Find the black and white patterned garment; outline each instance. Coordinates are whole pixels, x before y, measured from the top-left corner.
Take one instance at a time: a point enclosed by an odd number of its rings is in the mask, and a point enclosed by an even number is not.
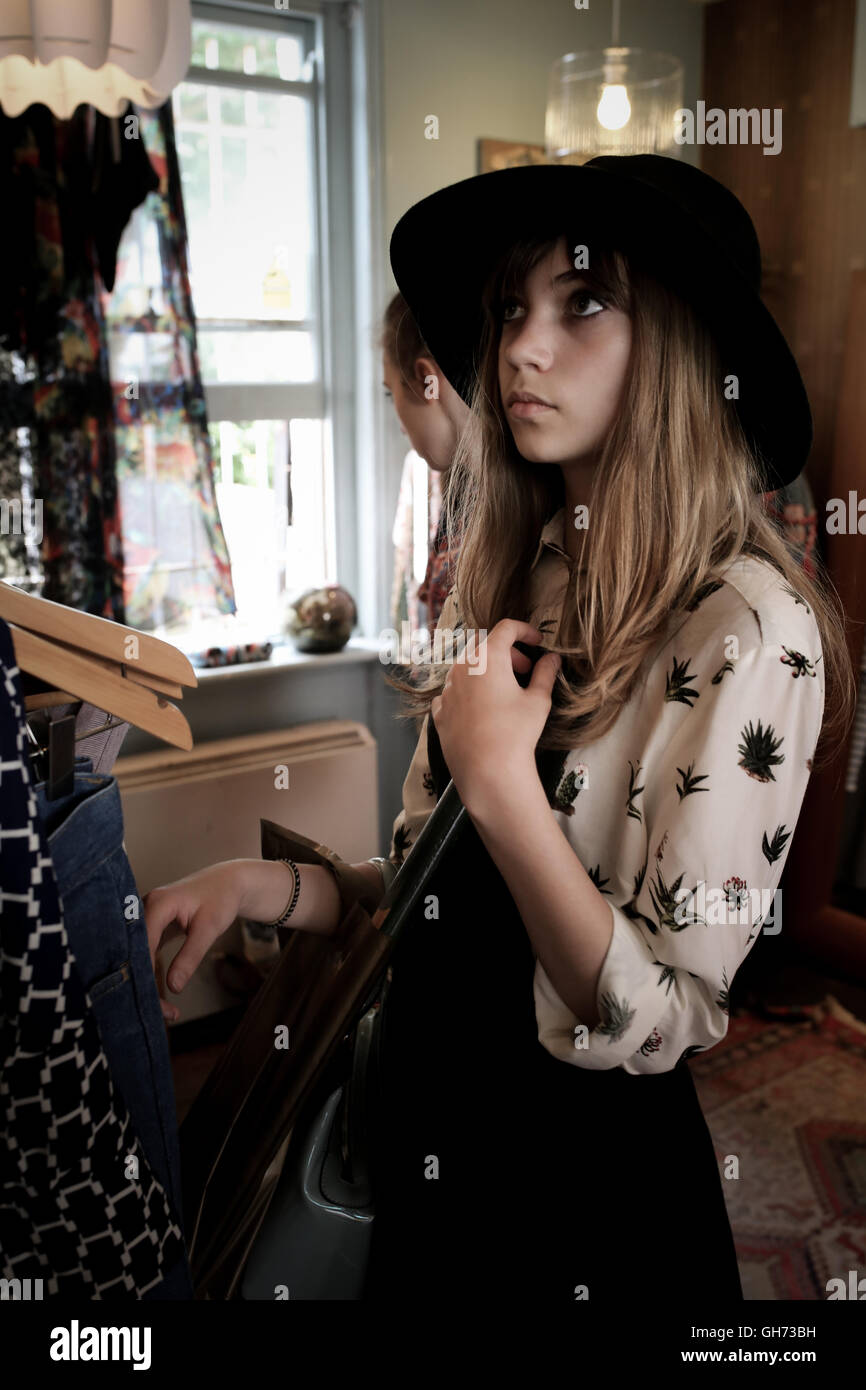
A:
[[[125,1103],[113,1084],[93,1013],[68,942],[51,859],[46,847],[31,786],[19,675],[8,625],[0,619],[0,1066],[0,1110],[4,1133],[0,1149],[0,1275],[7,1279],[43,1279],[43,1298],[139,1299],[155,1288],[185,1254],[183,1240],[162,1184],[155,1178],[134,1132]]]

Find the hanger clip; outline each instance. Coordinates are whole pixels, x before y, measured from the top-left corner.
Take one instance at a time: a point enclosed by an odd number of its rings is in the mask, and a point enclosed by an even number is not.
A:
[[[34,755],[37,760],[36,774],[38,778],[38,760],[44,755],[47,765],[45,776],[47,799],[54,800],[72,793],[74,789],[75,755],[75,736],[76,714],[68,714],[53,719],[46,710],[42,715],[28,722],[28,730],[31,722],[36,723],[47,733],[47,743],[42,739],[44,746],[39,748],[39,739]]]

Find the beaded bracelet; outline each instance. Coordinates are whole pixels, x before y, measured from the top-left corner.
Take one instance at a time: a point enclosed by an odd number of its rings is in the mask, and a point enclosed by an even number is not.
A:
[[[280,859],[275,862],[282,862],[292,869],[295,881],[293,893],[283,913],[275,920],[264,925],[271,927],[277,927],[281,925],[289,918],[295,907],[300,893],[301,879],[297,864],[291,859]]]
[[[383,887],[386,893],[397,873],[397,866],[389,859],[379,856],[372,858],[369,862],[376,864],[378,866],[383,882]]]

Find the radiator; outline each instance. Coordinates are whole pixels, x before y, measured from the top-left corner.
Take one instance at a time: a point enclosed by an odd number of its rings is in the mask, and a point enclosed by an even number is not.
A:
[[[125,845],[140,895],[220,860],[260,856],[260,818],[265,817],[329,846],[351,863],[381,853],[378,843],[378,773],[376,740],[364,725],[350,721],[324,721],[276,731],[210,742],[187,752],[173,748],[117,759],[113,769],[120,788],[125,828]],[[180,997],[165,993],[179,1009],[183,1023],[237,1003],[214,976],[213,952],[240,948],[240,930],[237,923],[219,938]],[[159,954],[164,971],[183,941],[167,942]]]

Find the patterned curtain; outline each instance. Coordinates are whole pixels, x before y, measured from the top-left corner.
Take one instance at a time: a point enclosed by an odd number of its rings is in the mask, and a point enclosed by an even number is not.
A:
[[[135,212],[119,246],[115,291],[104,299],[109,338],[112,393],[116,415],[117,469],[124,527],[124,590],[127,621],[137,628],[168,626],[236,611],[228,552],[219,517],[190,286],[188,245],[170,99],[156,113],[139,113],[141,139],[159,184]]]
[[[48,598],[120,621],[123,617],[121,536],[117,502],[112,406],[98,285],[101,274],[111,279],[117,240],[129,211],[157,181],[140,145],[123,140],[118,161],[114,160],[107,117],[81,106],[69,121],[57,120],[45,106],[35,105],[13,120],[0,113],[0,197],[8,249],[0,276],[0,558],[0,575]]]
[[[0,193],[7,250],[0,273],[0,575],[31,591],[75,608],[145,627],[192,610],[234,612],[227,552],[217,513],[189,293],[185,233],[169,103],[154,116],[109,118],[84,105],[66,122],[36,104],[15,119],[0,113]],[[155,282],[162,291],[160,327],[174,348],[170,363],[153,376],[115,379],[106,312],[113,306],[118,244],[134,210],[157,226]],[[142,533],[174,564],[177,579],[163,585],[168,599],[155,615],[136,546]],[[151,517],[146,527],[132,480],[137,467],[145,472]]]

